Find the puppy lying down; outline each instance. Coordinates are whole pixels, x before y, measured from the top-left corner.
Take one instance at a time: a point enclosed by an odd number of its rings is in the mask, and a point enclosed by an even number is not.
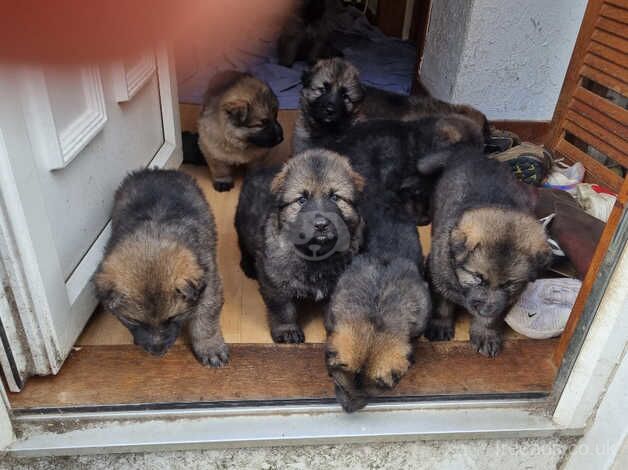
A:
[[[364,407],[370,398],[395,386],[413,363],[414,342],[425,330],[431,310],[431,303],[427,284],[423,278],[423,260],[416,226],[412,220],[397,213],[385,202],[372,198],[361,205],[366,221],[366,239],[364,252],[355,258],[341,277],[333,294],[325,316],[325,325],[328,336],[326,348],[326,363],[328,371],[334,382],[336,397],[345,411],[352,412]]]

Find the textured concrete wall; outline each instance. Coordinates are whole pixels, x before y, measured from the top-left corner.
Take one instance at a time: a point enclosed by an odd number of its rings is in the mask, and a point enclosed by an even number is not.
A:
[[[428,88],[439,98],[470,104],[485,112],[490,119],[536,120],[551,119],[586,6],[586,0],[476,0],[439,0],[434,3],[421,74]]]
[[[352,470],[371,469],[390,469],[399,470],[410,469],[467,470],[512,470],[524,468],[549,470],[557,468],[567,452],[575,441],[571,439],[528,439],[514,440],[440,441],[382,444],[365,446],[355,445],[286,447],[175,452],[148,454],[131,454],[73,457],[59,457],[46,459],[10,460],[0,461],[0,470],[104,469],[149,469],[154,470],[231,469],[246,470],[250,469],[277,470],[301,469],[305,470],[330,469]]]
[[[450,100],[454,92],[460,62],[465,44],[466,34],[472,7],[473,0],[437,0],[432,2],[430,21],[421,68],[421,78],[423,83],[433,95],[441,99]]]

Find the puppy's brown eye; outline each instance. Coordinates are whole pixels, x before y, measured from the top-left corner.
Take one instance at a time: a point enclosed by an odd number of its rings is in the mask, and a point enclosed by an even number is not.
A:
[[[307,197],[303,195],[297,199],[297,203],[301,205],[304,205],[307,201]]]
[[[324,82],[323,86],[325,91],[329,91],[331,88],[331,84],[328,82]]]
[[[268,120],[270,119],[262,119],[261,122],[261,126],[264,127],[268,125],[270,121]]]
[[[332,192],[329,196],[329,199],[334,202],[337,202],[339,200],[339,196],[337,194],[333,193]]]

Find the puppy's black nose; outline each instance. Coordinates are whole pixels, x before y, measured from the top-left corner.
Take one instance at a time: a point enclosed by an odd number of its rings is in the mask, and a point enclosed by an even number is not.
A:
[[[157,356],[159,357],[164,355],[166,352],[169,346],[161,344],[156,344],[158,345],[148,345],[144,346],[145,350],[152,355]]]
[[[471,300],[470,305],[473,308],[471,309],[477,310],[481,309],[485,304],[485,302],[481,300],[477,299],[473,300]]]
[[[324,231],[327,228],[329,224],[329,220],[324,217],[320,215],[317,215],[314,220],[313,224],[316,229],[320,231]]]

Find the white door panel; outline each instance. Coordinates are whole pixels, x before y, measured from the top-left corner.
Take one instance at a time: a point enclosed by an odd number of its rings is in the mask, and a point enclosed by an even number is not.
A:
[[[115,190],[128,171],[149,166],[178,166],[182,160],[176,87],[173,68],[165,49],[160,49],[156,59],[143,57],[133,64],[112,64],[59,71],[51,68],[28,69],[0,66],[0,136],[4,136],[3,150],[0,154],[0,229],[5,238],[0,248],[8,286],[19,301],[13,308],[0,308],[0,320],[6,329],[27,340],[30,353],[22,349],[14,354],[20,373],[12,383],[22,383],[25,377],[32,374],[56,373],[96,305],[91,278],[101,257],[110,229],[110,213]],[[120,101],[121,78],[128,86],[126,99]]]
[[[101,76],[105,92],[103,104],[107,114],[107,122],[101,130],[93,135],[79,154],[64,168],[50,171],[48,160],[37,154],[38,179],[42,190],[63,275],[67,279],[106,224],[111,210],[112,202],[111,195],[129,169],[145,167],[163,144],[164,140],[156,74],[152,75],[145,85],[129,102],[119,105],[115,98],[112,71],[101,66]],[[48,83],[50,74],[46,73],[49,95],[63,98],[74,83],[72,79],[62,80],[57,76],[53,87]],[[62,112],[56,113],[55,100],[50,99],[56,124],[57,114],[67,116],[80,116],[83,112],[79,107],[76,111],[68,106],[59,106]],[[68,119],[77,123],[81,118]],[[66,92],[57,92],[65,87]],[[71,105],[75,105],[71,100],[67,100]]]

